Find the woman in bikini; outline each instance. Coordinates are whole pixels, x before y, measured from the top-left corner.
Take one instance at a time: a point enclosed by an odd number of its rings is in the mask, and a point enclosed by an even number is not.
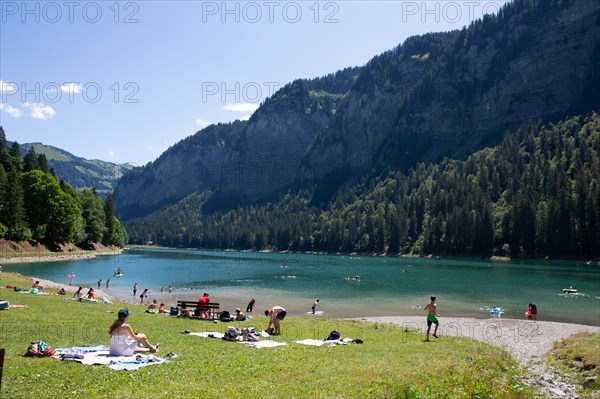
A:
[[[110,341],[110,355],[115,356],[130,356],[135,353],[144,352],[148,352],[155,353],[159,351],[160,344],[158,343],[154,346],[149,343],[145,334],[140,333],[136,334],[132,330],[131,326],[127,323],[130,312],[126,309],[121,309],[118,314],[118,319],[109,327]],[[141,348],[140,343],[145,346]]]

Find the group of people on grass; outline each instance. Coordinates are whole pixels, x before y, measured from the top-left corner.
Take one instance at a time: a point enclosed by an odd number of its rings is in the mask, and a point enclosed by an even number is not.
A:
[[[95,300],[95,293],[94,288],[89,288],[87,293],[84,294],[84,290],[83,286],[79,286],[78,288],[73,295],[73,299],[80,300],[84,299],[91,300]]]
[[[182,306],[181,310],[178,310],[177,317],[183,317],[205,319],[212,319],[214,315],[211,315],[211,309],[209,305],[211,302],[209,294],[205,292],[199,299],[195,309],[193,312],[189,309],[187,309],[187,305],[184,303]],[[246,313],[242,312],[240,308],[235,308],[235,314],[231,319],[231,321],[243,321],[247,319]],[[246,312],[252,312],[255,301],[253,297],[246,307]]]
[[[127,323],[130,312],[126,309],[122,309],[118,315],[118,319],[110,326],[109,333],[111,335],[110,346],[110,353],[113,355],[130,355],[136,352],[158,352],[160,343],[152,346],[148,341],[144,334],[135,334],[131,328]],[[281,327],[280,322],[285,319],[287,313],[286,309],[281,306],[274,306],[263,312],[269,319],[267,331],[270,335],[281,335]],[[436,300],[436,296],[431,296],[430,301],[424,308],[427,312],[427,319],[426,342],[430,342],[430,335],[437,339],[437,335],[439,324]],[[531,302],[528,305],[527,317],[535,320],[537,313],[537,306]],[[197,310],[203,311],[200,305],[203,303],[209,303],[210,301],[208,293],[204,293],[199,299]],[[244,320],[245,314],[237,307],[235,320]],[[251,311],[256,299],[252,299],[247,308]],[[316,307],[319,305],[319,300],[316,300],[312,307],[313,315]],[[432,325],[435,325],[433,334],[430,334]],[[152,305],[156,306],[156,300],[154,300]],[[164,303],[160,306],[164,309]]]

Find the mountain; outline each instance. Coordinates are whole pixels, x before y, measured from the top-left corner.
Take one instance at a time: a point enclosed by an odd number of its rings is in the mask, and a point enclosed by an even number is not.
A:
[[[124,219],[142,216],[161,209],[197,192],[210,192],[212,197],[203,203],[203,211],[223,211],[243,204],[276,201],[285,191],[315,187],[312,203],[326,203],[341,189],[356,182],[362,176],[392,170],[405,171],[420,162],[437,162],[446,157],[463,159],[478,149],[500,142],[507,129],[514,129],[531,120],[549,122],[571,115],[583,114],[600,107],[600,2],[581,0],[517,0],[504,6],[497,15],[488,15],[461,30],[412,37],[396,48],[375,57],[364,66],[345,70],[317,79],[295,81],[285,86],[264,102],[248,121],[210,126],[176,144],[147,166],[133,170],[118,183],[114,195],[117,214]]]
[[[312,190],[291,191],[272,203],[251,204],[224,212],[206,213],[203,208],[211,192],[194,193],[173,205],[144,217],[125,222],[131,243],[144,243],[151,240],[163,246],[281,250],[373,253],[486,257],[493,255],[521,257],[584,259],[600,259],[600,167],[600,114],[592,113],[585,116],[571,117],[553,124],[530,123],[506,134],[500,143],[474,153],[464,160],[446,160],[430,165],[419,164],[407,172],[391,171],[376,177],[365,176],[358,182],[343,189],[324,207],[311,206]]]
[[[20,145],[21,156],[25,156],[32,146],[37,154],[44,154],[48,161],[48,167],[53,168],[58,178],[63,179],[75,189],[90,189],[95,188],[99,195],[112,193],[117,182],[124,174],[132,169],[132,166],[128,164],[119,164],[98,160],[88,160],[74,155],[62,149],[40,143],[24,143]]]

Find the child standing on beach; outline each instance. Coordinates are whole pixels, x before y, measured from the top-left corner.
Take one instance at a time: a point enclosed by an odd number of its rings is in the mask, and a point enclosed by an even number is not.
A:
[[[434,330],[433,337],[438,338],[437,331],[439,326],[439,322],[436,318],[440,315],[437,313],[436,296],[430,297],[431,301],[424,309],[428,311],[427,320],[427,334],[426,341],[429,342],[429,338],[431,326],[434,322],[436,326]]]
[[[319,305],[319,299],[317,299],[313,304],[311,310],[312,308],[312,314],[315,314],[316,312],[316,307],[320,306]]]
[[[69,285],[72,285],[72,283],[76,276],[75,275],[72,271],[68,276],[69,280]]]

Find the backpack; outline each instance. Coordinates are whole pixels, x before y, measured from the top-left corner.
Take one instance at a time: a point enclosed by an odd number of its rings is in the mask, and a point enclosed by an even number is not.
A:
[[[230,326],[229,326],[222,339],[228,341],[237,341],[238,333],[238,332],[234,327]]]
[[[170,309],[169,315],[170,314],[172,316],[177,316],[178,314],[178,307],[176,306],[172,306]]]
[[[233,320],[231,318],[230,312],[226,311],[222,311],[219,317],[220,320],[223,321],[229,321]]]
[[[46,343],[43,341],[35,341],[30,344],[25,355],[26,356],[37,357],[54,356],[56,351]]]
[[[334,340],[338,340],[341,338],[341,334],[338,332],[334,330],[331,332],[330,332],[328,336],[325,340],[327,341]]]

